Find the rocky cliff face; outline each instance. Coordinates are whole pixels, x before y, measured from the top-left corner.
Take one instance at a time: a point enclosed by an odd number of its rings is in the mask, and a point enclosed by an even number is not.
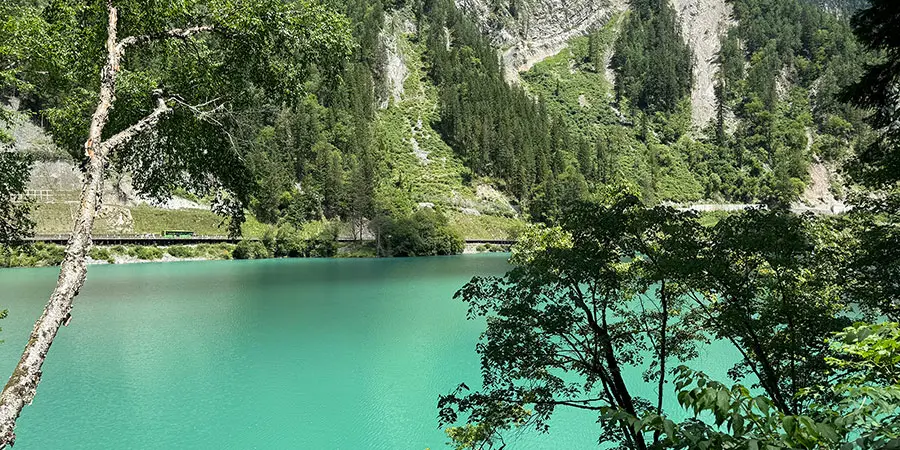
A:
[[[529,69],[533,64],[557,53],[564,48],[569,39],[584,34],[593,27],[601,26],[607,22],[612,15],[627,8],[627,0],[503,0],[493,5],[485,0],[456,0],[457,6],[479,21],[483,29],[487,32],[502,51],[503,62],[505,66],[507,79],[515,83],[518,79],[518,73]]]
[[[518,73],[530,69],[532,65],[562,50],[569,39],[584,34],[592,28],[604,25],[616,13],[629,9],[628,0],[501,0],[498,7],[485,0],[457,0],[457,6],[464,10],[477,20],[501,50],[507,78],[512,82],[518,82]],[[692,100],[694,126],[702,126],[715,116],[716,106],[714,83],[717,67],[716,58],[722,38],[733,23],[731,6],[724,0],[672,0],[675,9],[679,16],[685,38],[694,52],[694,62]],[[817,0],[822,1],[853,1],[849,0]],[[611,84],[613,74],[607,73]]]
[[[692,98],[692,121],[695,126],[704,127],[714,116],[716,111],[715,78],[718,67],[716,60],[723,38],[730,27],[734,25],[731,5],[722,0],[673,0],[673,6],[680,19],[684,38],[692,50],[694,57]]]
[[[377,71],[381,74],[381,87],[376,91],[379,109],[387,108],[391,103],[399,103],[404,92],[404,83],[409,73],[403,53],[399,47],[402,33],[415,31],[412,22],[396,15],[386,14],[383,28],[378,37],[379,43],[379,56],[380,66]]]

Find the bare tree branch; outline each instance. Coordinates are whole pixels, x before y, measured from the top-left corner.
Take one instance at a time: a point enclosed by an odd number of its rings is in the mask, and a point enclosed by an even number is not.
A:
[[[150,114],[131,126],[123,130],[106,140],[102,144],[102,155],[105,159],[108,153],[129,142],[139,135],[155,127],[163,117],[173,111],[166,103],[162,97],[158,97],[156,107]]]
[[[201,25],[187,28],[176,28],[161,32],[148,34],[137,36],[131,36],[123,39],[116,45],[116,50],[120,55],[126,48],[134,45],[141,44],[168,39],[180,39],[185,40],[195,35],[206,32],[212,31],[216,28],[211,25]]]

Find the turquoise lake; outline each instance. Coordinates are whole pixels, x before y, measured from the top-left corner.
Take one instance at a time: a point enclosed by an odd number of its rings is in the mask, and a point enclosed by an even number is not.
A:
[[[466,305],[452,299],[452,294],[474,275],[500,275],[508,269],[505,254],[406,259],[322,259],[164,263],[90,267],[86,286],[77,300],[71,325],[62,330],[44,365],[44,377],[33,405],[26,407],[18,424],[16,450],[119,449],[444,449],[447,438],[437,426],[437,398],[462,382],[479,385],[479,359],[474,349],[484,323],[465,320]],[[10,310],[8,318],[0,322],[0,377],[8,377],[56,281],[57,269],[0,269],[0,307]],[[507,439],[509,450],[597,448],[597,426],[591,413],[560,410],[547,435],[520,431]],[[719,347],[691,364],[713,374],[722,373],[735,354]],[[636,380],[640,371],[628,374]]]

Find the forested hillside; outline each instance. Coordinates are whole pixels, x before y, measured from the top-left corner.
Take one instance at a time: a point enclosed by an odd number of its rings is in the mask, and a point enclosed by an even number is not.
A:
[[[860,113],[837,100],[836,93],[859,76],[864,55],[856,43],[846,19],[805,1],[731,0],[736,25],[723,35],[715,73],[718,110],[714,122],[690,125],[690,69],[683,63],[690,60],[690,50],[677,42],[683,41],[666,2],[637,2],[623,18],[591,33],[588,38],[575,38],[561,54],[541,63],[523,76],[528,88],[547,100],[554,110],[582,130],[598,149],[613,136],[630,145],[614,145],[620,155],[627,149],[629,156],[611,156],[624,178],[639,183],[646,199],[686,202],[704,200],[743,202],[775,200],[796,202],[813,181],[810,177],[810,163],[826,165],[831,175],[867,135]],[[602,66],[606,52],[612,52],[613,84]],[[832,175],[830,188],[837,198],[845,192],[839,178]],[[607,96],[599,94],[606,87]]]
[[[251,173],[248,210],[260,223],[295,228],[323,220],[341,222],[352,236],[370,238],[425,209],[437,209],[436,220],[449,223],[451,235],[503,238],[513,235],[521,221],[554,219],[564,200],[585,197],[614,185],[631,184],[647,204],[663,202],[800,202],[818,206],[846,194],[847,183],[839,175],[841,163],[869,138],[860,112],[836,100],[840,89],[857,78],[866,57],[850,32],[848,15],[860,2],[796,0],[728,0],[733,22],[724,34],[704,38],[721,40],[714,67],[717,113],[710,123],[693,122],[694,53],[681,21],[692,20],[666,0],[634,0],[626,4],[599,2],[587,9],[597,24],[511,82],[495,38],[504,25],[490,18],[538,15],[545,5],[498,2],[485,18],[466,13],[484,5],[469,1],[461,10],[450,0],[399,1],[341,0],[331,5],[350,19],[354,47],[349,58],[334,68],[310,64],[310,75],[290,102],[250,92],[242,111],[228,117],[235,127],[229,139]],[[74,112],[42,109],[48,94],[7,91],[22,97],[24,108],[51,133],[57,145],[77,155],[80,132],[53,125]],[[173,193],[201,200],[211,192],[168,189],[153,193],[160,197]],[[115,167],[129,169],[130,161],[120,160]],[[136,177],[137,188],[149,180]]]

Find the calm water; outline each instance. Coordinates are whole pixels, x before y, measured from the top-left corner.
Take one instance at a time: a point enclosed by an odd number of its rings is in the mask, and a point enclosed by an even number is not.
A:
[[[473,347],[484,324],[465,320],[465,305],[451,299],[453,293],[474,275],[501,274],[507,269],[503,254],[459,257],[379,260],[279,260],[149,264],[91,267],[87,283],[78,299],[72,324],[61,331],[44,367],[45,376],[33,405],[26,408],[19,422],[17,449],[407,449],[444,448],[446,439],[436,422],[436,398],[462,382],[478,385],[480,363]],[[32,326],[55,283],[57,269],[0,269],[0,306],[10,309],[0,334],[0,375],[4,380],[15,365]],[[510,449],[567,449],[596,448],[596,418],[582,412],[561,411],[548,435],[524,433],[512,438]],[[731,352],[717,352],[702,362],[715,368],[734,358]]]

